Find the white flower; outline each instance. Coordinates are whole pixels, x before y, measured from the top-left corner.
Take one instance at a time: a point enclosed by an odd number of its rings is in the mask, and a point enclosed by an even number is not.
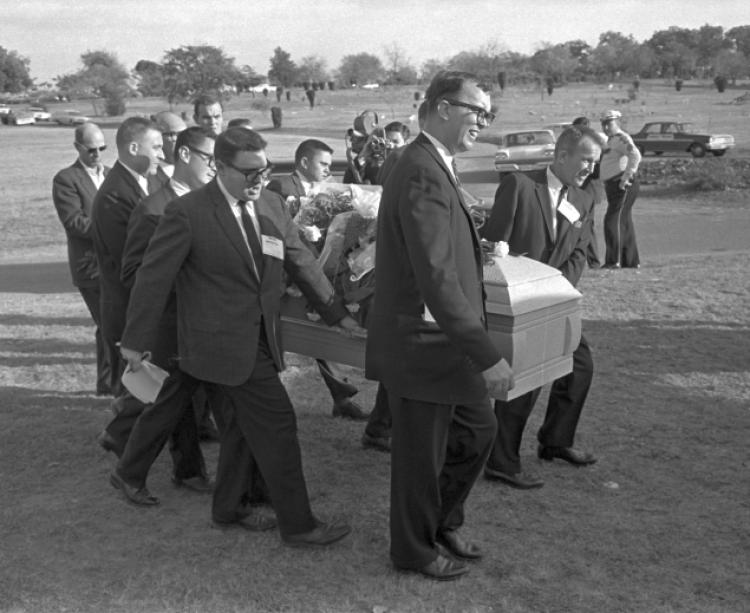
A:
[[[494,256],[499,257],[506,257],[509,253],[509,243],[502,241],[496,243],[493,253]]]
[[[321,239],[322,234],[319,228],[314,225],[309,226],[303,226],[301,227],[303,234],[307,240],[314,243]]]

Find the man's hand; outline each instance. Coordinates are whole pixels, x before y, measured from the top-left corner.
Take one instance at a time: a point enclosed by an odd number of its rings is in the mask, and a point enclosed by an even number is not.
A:
[[[632,183],[632,179],[630,178],[626,179],[623,175],[619,183],[619,188],[624,191],[628,189],[631,185]]]
[[[493,398],[503,398],[515,385],[512,369],[504,358],[482,373],[487,386],[489,395]]]
[[[340,329],[339,331],[346,336],[351,337],[366,337],[366,330],[358,325],[356,321],[350,316],[345,316],[335,325]]]
[[[134,372],[138,370],[142,367],[142,363],[143,359],[147,356],[141,352],[129,349],[121,346],[120,348],[120,352],[123,357],[128,363],[130,369]]]

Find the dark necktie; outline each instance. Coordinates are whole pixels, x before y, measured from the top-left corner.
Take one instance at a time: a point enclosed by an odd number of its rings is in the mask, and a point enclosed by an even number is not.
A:
[[[238,204],[241,214],[241,220],[250,248],[251,253],[259,278],[263,276],[263,257],[261,245],[255,227],[249,214],[246,208],[246,201],[239,200]]]

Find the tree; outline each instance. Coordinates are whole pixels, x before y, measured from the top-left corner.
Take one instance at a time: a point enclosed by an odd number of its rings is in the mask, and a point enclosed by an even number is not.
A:
[[[732,28],[726,32],[725,37],[732,45],[735,49],[743,54],[747,57],[750,57],[750,25],[745,25],[743,26],[739,26]]]
[[[673,26],[665,30],[656,31],[646,43],[653,51],[660,76],[684,78],[694,76],[698,62],[698,38],[695,30]]]
[[[429,83],[434,77],[437,74],[441,71],[445,70],[447,66],[445,61],[434,58],[425,61],[422,65],[420,73],[420,81]]]
[[[61,76],[57,80],[58,88],[70,97],[76,96],[80,97],[105,98],[105,110],[108,115],[119,115],[124,113],[126,109],[125,100],[131,92],[131,88],[129,84],[129,73],[122,63],[118,60],[116,55],[105,50],[88,51],[80,56],[84,67],[77,72]],[[95,112],[99,112],[94,101],[92,101]]]
[[[139,60],[135,66],[133,72],[136,78],[138,91],[144,96],[160,97],[165,95],[164,71],[161,64],[148,60]]]
[[[747,75],[748,65],[748,58],[742,53],[738,51],[727,49],[723,49],[717,53],[714,59],[713,70],[716,75],[722,75],[730,79],[735,86],[737,79]]]
[[[404,84],[406,85],[416,83],[417,79],[417,71],[410,62],[403,49],[395,42],[390,45],[383,48],[386,61],[386,79],[389,84]]]
[[[591,53],[590,62],[591,68],[597,76],[611,81],[621,75],[636,75],[642,72],[638,59],[639,57],[640,45],[631,34],[627,36],[619,32],[610,31],[600,34],[598,46]]]
[[[579,60],[573,57],[568,46],[561,44],[553,45],[545,42],[542,47],[531,56],[530,63],[532,69],[542,77],[546,79],[551,79],[553,83],[562,83],[568,81],[579,64]]]
[[[461,70],[475,74],[482,81],[488,84],[495,83],[497,79],[497,73],[503,70],[508,54],[496,41],[490,41],[482,45],[477,51],[467,51],[461,52],[449,59],[448,64],[448,68],[452,70]]]
[[[21,56],[15,51],[6,49],[0,46],[0,92],[15,93],[22,91],[32,85],[32,80],[29,75],[29,60]]]
[[[273,55],[270,59],[270,68],[268,72],[268,78],[276,84],[287,88],[293,85],[297,80],[297,74],[298,70],[296,65],[291,59],[291,55],[280,47],[276,47]]]
[[[226,56],[221,48],[209,45],[188,45],[166,51],[164,58],[163,65],[166,98],[170,105],[179,100],[188,100],[203,92],[222,91],[234,86],[240,76],[234,58]]]
[[[377,56],[363,52],[358,54],[343,57],[338,71],[340,80],[347,85],[363,85],[369,83],[382,82],[385,77],[385,70],[380,60]]]
[[[302,57],[297,72],[297,80],[301,82],[316,83],[323,82],[328,80],[328,73],[326,60],[320,56],[314,55]]]

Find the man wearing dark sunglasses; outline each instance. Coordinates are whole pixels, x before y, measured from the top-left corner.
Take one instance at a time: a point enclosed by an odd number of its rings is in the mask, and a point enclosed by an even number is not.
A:
[[[294,409],[277,373],[284,367],[281,344],[280,303],[283,288],[282,272],[287,272],[328,324],[351,330],[358,328],[304,244],[279,195],[262,188],[270,170],[262,136],[251,130],[237,126],[220,134],[215,145],[217,176],[214,181],[169,204],[145,255],[132,292],[121,350],[133,370],[140,368],[143,352],[153,347],[152,333],[174,285],[177,295],[179,368],[183,376],[208,383],[224,398],[221,443],[212,508],[213,524],[222,529],[268,530],[278,524],[282,539],[289,546],[316,547],[328,545],[346,536],[351,528],[347,524],[321,521],[312,514],[303,473]],[[276,520],[247,509],[249,476],[253,456],[269,491]]]
[[[66,233],[68,248],[68,257],[73,284],[77,287],[96,325],[96,347],[97,369],[96,393],[101,395],[110,394],[110,372],[109,361],[101,333],[99,274],[94,249],[91,227],[91,209],[95,195],[109,169],[102,161],[102,154],[106,149],[105,138],[100,128],[92,123],[86,123],[77,127],[74,134],[74,145],[79,157],[72,165],[62,170],[54,177],[52,194],[55,207]]]

